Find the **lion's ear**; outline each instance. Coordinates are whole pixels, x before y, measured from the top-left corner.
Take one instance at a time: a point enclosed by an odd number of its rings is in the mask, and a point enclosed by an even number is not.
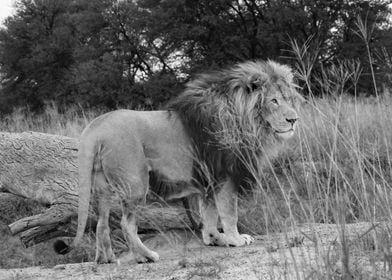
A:
[[[247,92],[250,93],[256,91],[258,88],[259,90],[259,85],[257,83],[253,82],[249,83],[251,84],[248,84],[247,88]]]
[[[247,92],[250,93],[251,93],[257,90],[263,90],[266,84],[264,80],[259,77],[255,79],[251,79],[248,83],[246,87]]]

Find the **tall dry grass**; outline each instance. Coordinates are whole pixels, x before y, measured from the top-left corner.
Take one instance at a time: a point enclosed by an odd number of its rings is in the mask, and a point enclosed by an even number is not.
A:
[[[390,155],[392,144],[392,100],[388,95],[377,98],[358,98],[341,94],[318,98],[310,98],[300,111],[300,122],[297,135],[286,144],[286,148],[261,174],[259,185],[252,197],[240,202],[240,230],[256,234],[266,234],[283,231],[303,223],[336,223],[340,224],[364,221],[375,223],[382,220],[391,220],[391,193],[390,188],[392,180]],[[41,115],[32,115],[28,111],[18,110],[1,120],[0,127],[2,131],[20,132],[30,130],[76,137],[80,134],[85,124],[101,112],[88,112],[80,113],[75,109],[60,114],[55,106],[50,105]],[[389,242],[388,231],[382,239],[373,238],[370,242],[381,252]],[[24,258],[20,260],[20,266],[31,265],[37,262],[33,253],[29,254],[23,253]]]
[[[317,98],[310,97],[300,110],[300,119],[297,135],[286,143],[286,147],[276,160],[272,161],[260,175],[259,185],[252,197],[241,201],[240,216],[240,230],[256,234],[279,232],[302,223],[349,223],[361,221],[374,222],[391,219],[390,188],[392,180],[390,155],[392,144],[392,100],[388,94],[373,98],[368,98],[346,95],[342,90],[346,86],[342,83],[354,83],[353,77],[358,66],[345,62],[330,69],[324,69],[323,77],[319,77],[319,82],[324,84],[325,97]],[[0,120],[0,131],[20,132],[31,130],[74,137],[78,137],[86,124],[101,112],[83,111],[78,108],[72,108],[63,114],[53,105],[49,105],[42,114],[33,114],[25,109],[19,109]],[[29,265],[34,264],[33,260],[25,261]]]
[[[0,117],[0,131],[13,132],[33,131],[53,134],[57,134],[75,138],[79,136],[86,125],[93,119],[104,112],[104,110],[88,110],[75,106],[68,108],[65,112],[60,112],[59,108],[53,103],[48,103],[43,111],[39,113],[32,112],[27,108],[23,107],[14,110],[11,114]]]
[[[259,174],[258,188],[251,201],[244,199],[240,223],[242,230],[257,233],[284,232],[305,223],[315,225],[319,223],[337,224],[340,233],[334,250],[323,256],[320,255],[321,249],[315,240],[314,247],[321,259],[333,257],[322,264],[318,263],[309,279],[383,279],[390,274],[392,255],[391,249],[392,201],[391,185],[392,181],[391,155],[392,141],[392,97],[387,89],[381,92],[374,76],[372,53],[369,43],[370,35],[366,23],[358,19],[358,35],[364,40],[372,73],[374,93],[372,97],[362,97],[358,91],[358,82],[361,77],[362,68],[359,62],[351,60],[341,61],[323,68],[318,73],[314,72],[317,50],[310,50],[309,41],[302,45],[292,41],[292,53],[296,60],[297,78],[308,94],[308,100],[300,112],[300,122],[298,134],[286,144],[286,149]],[[367,233],[348,242],[347,224],[365,222],[368,227]],[[300,275],[309,275],[310,272],[296,271],[296,279],[302,279]],[[340,277],[336,275],[336,266],[340,266]],[[309,268],[315,267],[315,264],[309,264]],[[352,94],[347,94],[348,89]]]
[[[301,110],[299,131],[296,137],[287,143],[287,149],[261,173],[259,187],[254,196],[252,207],[242,207],[243,214],[241,221],[243,229],[255,232],[286,231],[304,223],[310,224],[327,223],[337,224],[340,233],[334,250],[323,256],[318,255],[323,259],[333,257],[322,264],[317,263],[317,269],[312,271],[311,279],[389,279],[391,266],[392,223],[391,196],[392,171],[391,164],[392,126],[392,98],[387,90],[381,93],[373,75],[374,97],[359,97],[357,86],[362,70],[361,65],[355,61],[342,61],[324,68],[317,74],[313,72],[317,50],[311,53],[308,42],[301,46],[294,41],[291,46],[297,62],[296,67],[299,81],[303,84],[308,93],[308,101]],[[367,221],[368,233],[348,241],[347,224]],[[370,63],[372,63],[372,56],[365,24],[358,18],[359,33],[366,45]],[[302,279],[300,275],[310,275],[309,272],[296,271],[297,279]],[[314,245],[318,254],[322,251],[316,241]],[[338,277],[335,269],[340,266]],[[348,89],[355,94],[347,95]],[[309,263],[309,268],[316,266]],[[248,206],[250,202],[242,202]],[[384,225],[381,229],[380,222]]]

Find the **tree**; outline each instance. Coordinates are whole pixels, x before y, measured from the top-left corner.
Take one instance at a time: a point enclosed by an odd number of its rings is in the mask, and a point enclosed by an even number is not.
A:
[[[74,41],[72,32],[64,22],[63,14],[66,13],[70,1],[62,1],[58,0],[50,1],[35,1],[23,0],[17,3],[17,14],[6,21],[6,28],[0,31],[0,38],[1,46],[0,50],[1,64],[1,69],[5,76],[2,83],[4,88],[2,89],[1,102],[2,110],[6,110],[10,103],[15,105],[28,104],[35,108],[39,106],[62,86],[58,82],[63,73],[72,63],[72,45]]]
[[[392,53],[391,38],[392,30],[388,20],[390,9],[386,0],[361,1],[321,0],[219,0],[215,1],[201,0],[197,1],[185,0],[99,0],[95,1],[81,0],[18,0],[16,14],[7,20],[4,28],[0,29],[0,69],[2,80],[0,92],[0,111],[5,112],[13,107],[28,104],[33,110],[41,108],[45,102],[54,100],[63,108],[75,103],[85,106],[100,106],[113,109],[119,106],[158,108],[177,93],[185,82],[195,73],[249,59],[274,59],[286,63],[293,63],[293,57],[290,52],[290,40],[309,43],[310,51],[315,53],[315,74],[323,66],[330,65],[347,58],[359,60],[364,68],[360,86],[367,91],[371,82],[370,76],[366,76],[369,68],[365,44],[357,34],[356,19],[360,17],[367,22],[368,26],[373,28],[368,43],[374,54],[373,61],[378,80],[385,80],[388,69],[385,57]]]

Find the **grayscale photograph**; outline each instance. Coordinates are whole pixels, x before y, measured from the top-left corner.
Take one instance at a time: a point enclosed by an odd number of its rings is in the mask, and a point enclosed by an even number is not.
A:
[[[121,280],[350,280],[392,280],[392,0],[0,0],[0,280]]]

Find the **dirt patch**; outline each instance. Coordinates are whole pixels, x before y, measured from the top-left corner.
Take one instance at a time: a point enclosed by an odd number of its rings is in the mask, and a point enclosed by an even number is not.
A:
[[[98,265],[87,263],[59,265],[52,268],[36,267],[18,269],[0,270],[0,279],[71,279],[75,280],[88,279],[165,279],[169,280],[192,279],[299,279],[325,279],[330,276],[334,279],[340,279],[344,274],[349,274],[353,277],[360,276],[365,279],[371,276],[377,276],[372,279],[390,279],[389,264],[386,258],[381,257],[386,248],[375,248],[371,240],[375,238],[375,243],[381,231],[388,227],[383,224],[374,225],[367,223],[360,223],[344,226],[344,239],[342,239],[342,226],[320,224],[304,225],[281,234],[257,236],[255,243],[250,246],[237,248],[227,248],[203,246],[199,239],[180,232],[173,232],[169,234],[156,236],[144,242],[151,248],[159,252],[161,257],[160,262],[147,264],[137,264],[131,259],[122,259],[121,264]]]

